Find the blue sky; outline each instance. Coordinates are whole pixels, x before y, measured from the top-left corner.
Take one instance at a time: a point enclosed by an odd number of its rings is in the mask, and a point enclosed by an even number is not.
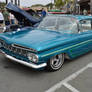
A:
[[[36,4],[41,4],[45,5],[51,2],[52,1],[53,2],[55,0],[20,0],[22,6],[30,6]],[[4,0],[0,0],[1,1],[6,1]],[[9,0],[9,1],[10,1],[11,0]]]

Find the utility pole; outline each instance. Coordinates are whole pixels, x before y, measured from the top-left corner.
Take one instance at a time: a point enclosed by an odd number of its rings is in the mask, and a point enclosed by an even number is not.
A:
[[[92,16],[92,0],[90,0],[90,12]]]

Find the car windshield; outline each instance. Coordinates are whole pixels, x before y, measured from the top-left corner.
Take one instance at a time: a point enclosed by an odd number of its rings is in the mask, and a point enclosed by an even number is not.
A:
[[[67,33],[77,33],[78,31],[77,24],[77,20],[76,19],[72,17],[62,16],[47,16],[47,18],[46,16],[40,24],[39,23],[38,29],[42,29],[47,30],[60,32]]]

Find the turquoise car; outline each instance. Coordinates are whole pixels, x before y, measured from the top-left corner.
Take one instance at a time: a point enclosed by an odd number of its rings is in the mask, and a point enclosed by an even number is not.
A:
[[[59,70],[62,66],[66,57],[68,59],[73,59],[92,50],[92,17],[90,16],[81,16],[75,15],[77,16],[71,15],[47,15],[39,25],[36,29],[26,28],[19,31],[9,32],[0,34],[0,46],[1,50],[7,58],[11,59],[12,60],[25,65],[31,67],[35,69],[41,69],[45,68],[50,71],[54,71]]]

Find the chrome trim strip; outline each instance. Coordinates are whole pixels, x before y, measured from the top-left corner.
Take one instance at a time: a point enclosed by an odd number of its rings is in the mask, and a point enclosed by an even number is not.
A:
[[[38,65],[32,63],[28,63],[24,61],[17,59],[9,55],[5,54],[6,58],[8,58],[14,61],[27,66],[30,67],[37,69],[45,67],[47,64],[45,63]]]
[[[74,48],[72,47],[76,47],[83,44],[90,42],[92,42],[92,38],[91,40],[84,41],[79,43],[65,48],[58,50],[52,52],[41,56],[41,57],[45,57],[51,55],[55,53],[69,49]]]

